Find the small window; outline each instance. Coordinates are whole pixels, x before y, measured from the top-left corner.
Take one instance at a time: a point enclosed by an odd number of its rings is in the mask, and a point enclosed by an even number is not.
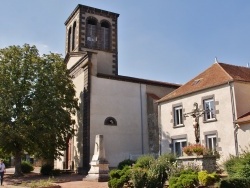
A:
[[[107,117],[104,122],[104,125],[116,126],[117,124],[117,122],[115,118],[111,117]]]
[[[177,156],[181,156],[183,155],[182,148],[186,146],[187,146],[187,141],[184,137],[184,139],[176,139],[172,140],[173,146],[173,153]]]
[[[217,143],[217,137],[214,133],[213,135],[206,135],[206,146],[209,150],[214,151],[216,151]]]
[[[179,107],[174,107],[174,126],[179,126],[183,125],[183,112],[182,108],[183,110],[182,106],[177,106]]]
[[[72,51],[71,50],[71,34],[72,36],[71,30],[71,26],[68,31],[68,52]]]
[[[215,119],[215,106],[214,99],[212,98],[210,99],[205,99],[203,103],[204,103],[204,111],[205,109],[204,115],[205,121],[207,121]]]
[[[72,52],[75,48],[75,44],[76,30],[76,22],[74,22],[73,27],[72,40]]]

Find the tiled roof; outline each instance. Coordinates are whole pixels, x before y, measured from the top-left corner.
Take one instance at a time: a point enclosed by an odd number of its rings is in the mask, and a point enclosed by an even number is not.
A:
[[[176,98],[185,95],[199,91],[216,86],[218,86],[226,83],[232,81],[241,81],[250,82],[250,68],[232,65],[227,64],[223,63],[214,63],[213,65],[200,74],[169,94],[165,96],[156,102],[161,102]]]
[[[164,82],[152,80],[143,79],[139,78],[131,77],[119,75],[109,75],[101,73],[99,73],[98,72],[97,77],[109,79],[118,80],[129,82],[140,83],[151,85],[166,87],[168,87],[176,89],[181,86],[181,85],[173,83]]]
[[[236,120],[236,123],[241,124],[242,124],[250,122],[250,112],[249,112],[245,114],[240,117]]]

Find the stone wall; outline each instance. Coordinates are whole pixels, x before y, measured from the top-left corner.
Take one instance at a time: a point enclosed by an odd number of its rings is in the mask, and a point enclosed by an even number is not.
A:
[[[193,167],[193,165],[197,166],[200,170],[206,170],[210,173],[217,171],[216,170],[216,165],[217,167],[216,161],[216,157],[214,156],[182,156],[184,157],[179,157],[177,160],[185,166],[192,165]]]

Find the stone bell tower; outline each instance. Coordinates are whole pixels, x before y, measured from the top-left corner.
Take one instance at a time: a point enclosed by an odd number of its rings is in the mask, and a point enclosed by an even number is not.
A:
[[[96,64],[92,65],[94,70],[93,74],[101,73],[105,74],[114,75],[118,75],[118,59],[117,26],[117,21],[119,14],[114,13],[107,11],[83,5],[78,5],[66,21],[65,23],[66,27],[66,43],[65,54],[70,54],[75,57],[83,53],[80,52],[91,52],[97,54],[97,59]]]

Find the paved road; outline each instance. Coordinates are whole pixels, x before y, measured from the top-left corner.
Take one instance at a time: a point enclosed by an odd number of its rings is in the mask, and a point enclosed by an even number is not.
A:
[[[69,175],[67,178],[67,182],[61,183],[56,183],[62,187],[60,188],[108,188],[108,183],[106,182],[91,182],[82,180],[82,176],[80,175]],[[4,182],[4,187],[9,188],[24,188],[19,186],[8,185],[8,182]],[[14,168],[10,168],[6,169],[6,175],[10,174],[14,174]],[[32,172],[39,173],[40,171],[40,169],[38,168],[34,168],[36,169]]]

